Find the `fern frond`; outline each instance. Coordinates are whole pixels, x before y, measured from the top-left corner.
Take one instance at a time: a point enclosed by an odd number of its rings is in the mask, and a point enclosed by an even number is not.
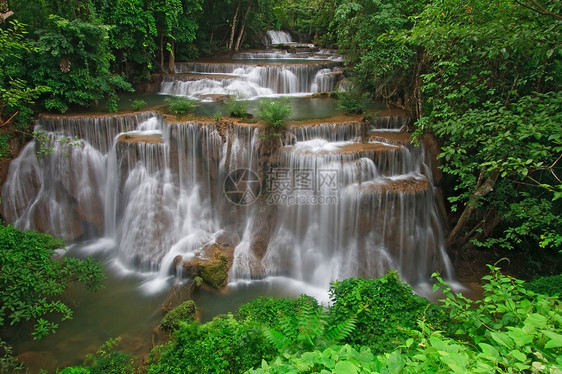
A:
[[[273,345],[277,350],[282,351],[287,347],[290,345],[291,341],[282,333],[278,331],[268,328],[264,328],[264,332],[263,330],[264,335],[269,343]]]
[[[349,336],[354,330],[356,326],[356,320],[354,316],[346,320],[337,322],[336,324],[330,327],[326,334],[327,340],[331,343],[335,343],[339,342]]]

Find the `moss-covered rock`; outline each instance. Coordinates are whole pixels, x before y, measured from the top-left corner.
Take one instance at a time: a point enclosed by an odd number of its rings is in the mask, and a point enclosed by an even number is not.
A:
[[[191,322],[195,320],[196,310],[195,304],[193,300],[187,300],[178,306],[167,313],[164,317],[161,322],[161,329],[171,332],[175,330],[179,327],[179,322],[182,321]]]
[[[233,261],[234,248],[230,245],[218,243],[214,243],[204,247],[201,253],[194,258],[184,262],[184,271],[188,274],[195,278],[200,277],[204,283],[214,288],[219,289],[225,286],[228,280],[228,273]]]

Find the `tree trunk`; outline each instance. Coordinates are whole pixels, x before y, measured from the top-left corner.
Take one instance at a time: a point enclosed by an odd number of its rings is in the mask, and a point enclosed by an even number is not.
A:
[[[170,41],[171,47],[169,53],[168,71],[172,74],[175,70],[175,40],[173,39],[171,39],[171,43]]]
[[[465,207],[461,216],[447,238],[447,243],[449,247],[456,243],[461,232],[471,217],[479,200],[483,197],[490,193],[495,185],[500,174],[500,169],[494,169],[486,179],[482,183],[484,170],[481,171],[478,181],[477,186]]]
[[[164,36],[162,32],[160,34],[160,71],[163,71],[164,65]]]
[[[234,40],[236,32],[236,29],[238,21],[240,6],[240,2],[238,2],[235,13],[233,19],[231,33],[229,42],[228,47],[229,50],[232,50],[234,45]]]
[[[244,16],[242,20],[242,25],[240,29],[236,43],[234,50],[239,51],[241,43],[242,42],[245,30],[245,22],[248,17],[253,2],[254,1],[250,0]]]

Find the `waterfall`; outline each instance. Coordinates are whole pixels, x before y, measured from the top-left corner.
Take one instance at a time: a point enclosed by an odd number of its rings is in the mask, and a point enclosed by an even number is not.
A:
[[[200,123],[168,123],[158,114],[144,113],[137,115],[90,117],[42,117],[37,122],[37,129],[45,131],[52,143],[53,153],[37,157],[37,144],[31,142],[11,164],[8,178],[2,190],[1,212],[6,221],[21,229],[34,228],[73,242],[94,238],[110,239],[114,246],[111,257],[123,267],[141,273],[152,273],[157,281],[170,277],[179,259],[189,259],[201,252],[203,247],[225,233],[241,238],[235,245],[230,281],[282,275],[309,285],[327,288],[331,280],[354,276],[377,277],[389,269],[397,269],[411,283],[425,282],[432,270],[450,268],[444,248],[444,236],[434,199],[430,171],[425,164],[423,149],[411,145],[387,130],[399,128],[404,121],[396,116],[376,120],[369,143],[360,142],[361,124],[357,122],[291,127],[288,132],[273,168],[261,174],[258,150],[261,139],[256,127],[228,124],[223,127]],[[262,196],[249,206],[234,206],[225,196],[223,188],[226,176],[234,170],[254,170],[262,179]],[[83,137],[72,146],[56,139],[79,136]]]
[[[204,99],[211,95],[229,95],[234,94],[243,99],[252,99],[265,96],[280,95],[298,95],[302,96],[316,92],[328,92],[334,90],[341,73],[336,63],[330,62],[308,64],[292,64],[258,65],[211,63],[177,63],[175,69],[179,76],[174,75],[165,77],[161,85],[161,94],[184,96],[199,99]]]
[[[268,42],[266,45],[270,46],[271,45],[286,44],[293,43],[292,38],[290,34],[284,31],[272,30],[268,30],[266,33],[266,37]]]

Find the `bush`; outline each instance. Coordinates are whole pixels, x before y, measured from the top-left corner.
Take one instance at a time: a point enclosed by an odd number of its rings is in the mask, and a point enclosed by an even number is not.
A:
[[[562,295],[562,275],[558,275],[554,276],[540,277],[528,282],[525,286],[525,288],[534,292],[544,294],[551,296],[558,295],[558,296]]]
[[[281,100],[263,99],[259,102],[258,115],[265,125],[265,138],[279,138],[284,131],[286,126],[286,121],[291,112],[291,107],[286,100]]]
[[[375,372],[380,373],[434,373],[438,372],[471,373],[502,373],[531,372],[558,373],[562,367],[562,307],[558,299],[526,290],[522,281],[502,275],[497,268],[491,267],[491,275],[484,277],[484,298],[473,302],[460,294],[453,294],[450,288],[436,273],[437,283],[433,289],[440,289],[445,296],[442,306],[436,306],[448,313],[454,321],[457,332],[447,335],[429,323],[426,317],[415,319],[417,327],[404,330],[408,338],[394,350],[374,355],[368,347],[361,345],[332,346],[326,349],[302,353],[286,354],[268,362],[264,362],[256,369],[247,373],[280,373],[295,372],[316,373],[320,372],[337,373]],[[344,299],[348,305],[361,305],[364,309],[360,312],[380,315],[381,309],[385,314],[389,307],[379,308],[393,302],[385,296],[386,291],[377,293],[384,296],[378,306],[371,303],[365,292],[359,292],[366,288],[362,280],[354,279],[348,284],[350,292]],[[377,283],[383,289],[396,288],[396,277],[391,273],[373,282],[387,279],[386,283]],[[398,304],[402,303],[403,297],[399,295]],[[374,291],[380,287],[367,287]]]
[[[311,303],[316,311],[320,311],[321,308],[315,298],[306,295],[302,295],[295,299],[267,297],[259,297],[248,303],[241,306],[238,311],[237,318],[241,320],[251,321],[260,324],[273,328],[281,328],[281,318],[285,317],[294,318],[298,315],[303,305]]]
[[[357,91],[353,91],[351,92],[341,92],[337,94],[338,100],[338,110],[342,111],[348,115],[359,114],[363,113],[367,108],[369,104],[369,99],[367,93],[360,93]]]
[[[384,276],[375,280],[354,278],[333,282],[330,291],[332,306],[330,310],[330,314],[334,320],[338,321],[356,317],[356,329],[354,334],[345,340],[348,344],[369,346],[375,352],[382,352],[394,349],[408,338],[407,330],[415,327],[417,319],[421,316],[428,305],[429,301],[413,293],[411,288],[400,280],[397,273],[391,271]]]
[[[133,374],[137,372],[135,362],[132,356],[118,351],[117,352],[116,347],[120,340],[120,338],[115,339],[110,339],[99,348],[95,354],[86,355],[83,366],[68,367],[61,371],[60,374]]]
[[[225,101],[225,105],[228,112],[231,117],[246,118],[248,114],[246,103],[245,101],[237,100],[236,96],[229,95],[227,100]]]
[[[161,329],[172,332],[178,328],[180,321],[193,322],[195,318],[196,308],[195,304],[193,300],[187,300],[178,306],[167,313],[164,317],[161,322]]]
[[[174,340],[163,346],[156,347],[151,354],[151,362],[148,368],[148,374],[165,373],[195,373],[199,374],[214,373],[241,373],[260,364],[263,359],[272,359],[276,352],[266,340],[260,327],[252,322],[238,321],[230,314],[225,316],[217,317],[212,321],[205,324],[180,322],[180,328],[176,331]]]
[[[131,107],[133,111],[138,111],[147,105],[147,101],[141,99],[131,100]]]
[[[165,99],[166,102],[169,103],[169,110],[176,114],[183,114],[191,112],[195,109],[195,100],[190,100],[185,98],[179,97],[170,97]]]
[[[59,314],[61,321],[72,318],[72,310],[58,298],[66,291],[67,285],[72,282],[83,282],[89,290],[94,291],[103,287],[102,281],[104,276],[100,263],[90,258],[85,260],[65,257],[60,261],[53,259],[56,249],[63,248],[63,242],[45,234],[41,234],[31,231],[21,231],[9,226],[0,226],[0,327],[8,324],[12,325],[29,321],[34,322],[32,334],[34,338],[39,339],[53,332],[58,328],[58,324],[52,321]]]

